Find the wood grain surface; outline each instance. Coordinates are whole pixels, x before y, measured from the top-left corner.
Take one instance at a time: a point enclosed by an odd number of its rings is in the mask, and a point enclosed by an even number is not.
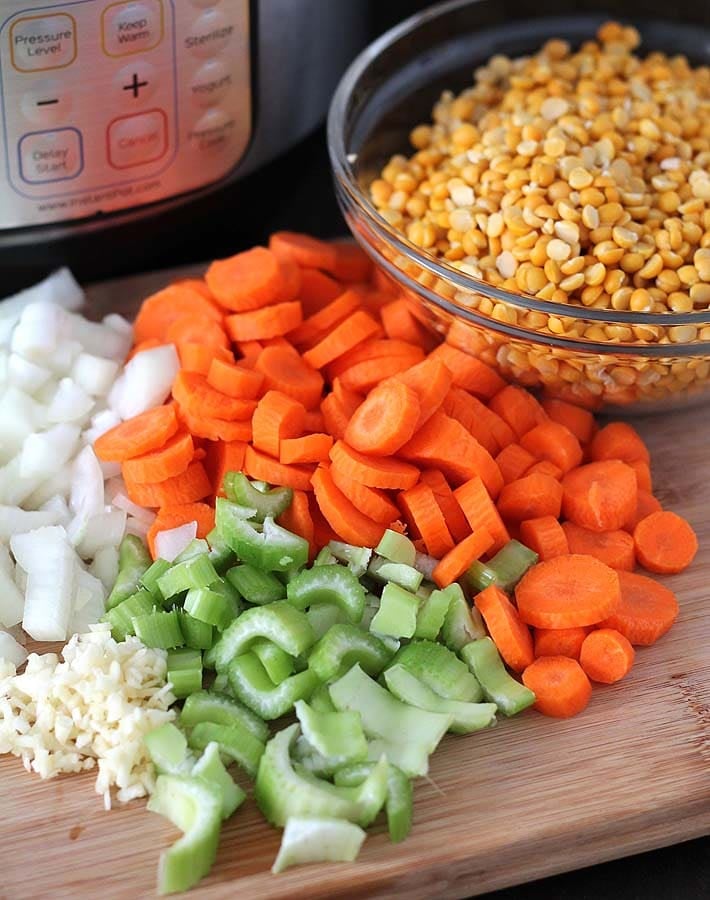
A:
[[[415,790],[415,825],[408,841],[392,846],[381,823],[371,830],[357,863],[300,867],[275,877],[269,873],[281,834],[267,826],[251,800],[224,826],[217,864],[191,897],[295,898],[382,897],[434,898],[465,897],[710,833],[710,461],[710,418],[703,408],[672,415],[634,420],[651,449],[656,492],[665,506],[687,516],[698,532],[701,550],[689,571],[665,581],[678,595],[682,612],[673,630],[652,648],[640,648],[631,674],[620,685],[595,688],[589,708],[574,719],[559,722],[529,711],[486,732],[465,737],[447,736],[432,759],[429,779],[418,781]],[[146,812],[140,800],[105,813],[89,772],[43,782],[12,757],[0,758],[0,897],[15,900],[30,898],[140,898],[154,896],[158,854],[178,835],[162,818]],[[89,292],[95,313],[130,310],[137,299],[167,280],[164,272],[147,278],[126,280]]]

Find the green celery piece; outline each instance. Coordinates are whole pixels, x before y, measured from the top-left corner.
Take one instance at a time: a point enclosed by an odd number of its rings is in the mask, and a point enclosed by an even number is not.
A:
[[[188,744],[192,749],[203,750],[212,742],[218,743],[221,753],[239,765],[251,777],[255,777],[260,759],[264,751],[265,744],[257,739],[245,728],[239,725],[224,725],[211,722],[200,722],[193,727],[188,736]]]
[[[346,564],[352,573],[358,578],[364,574],[367,570],[370,559],[372,555],[372,549],[365,547],[361,547],[335,540],[331,540],[327,546],[327,549],[335,559]]]
[[[387,687],[393,695],[403,702],[418,708],[451,715],[452,722],[449,730],[454,733],[465,734],[482,729],[494,724],[497,707],[495,703],[472,703],[446,699],[441,697],[401,665],[395,665],[385,671],[384,677]]]
[[[208,783],[218,791],[222,802],[222,819],[228,819],[244,801],[247,795],[241,787],[236,784],[222,762],[218,742],[211,742],[206,747],[201,756],[194,765],[192,771],[192,776]]]
[[[216,516],[217,526],[224,542],[233,549],[241,561],[251,564],[265,572],[285,571],[304,566],[308,560],[309,546],[307,541],[276,524],[272,518],[267,516],[262,525],[244,518],[245,509],[222,498],[216,498]]]
[[[151,564],[150,554],[144,542],[138,537],[128,533],[121,542],[119,549],[119,567],[117,577],[112,589],[106,600],[106,610],[110,610],[137,592],[140,586],[141,577]]]
[[[362,618],[365,605],[365,591],[358,579],[348,568],[338,565],[321,566],[301,571],[287,586],[287,600],[298,609],[304,610],[311,606],[325,603],[337,605],[352,623],[358,623]]]
[[[231,548],[226,545],[222,540],[216,526],[208,534],[206,538],[208,544],[210,548],[209,557],[216,571],[221,575],[235,562],[235,555]]]
[[[272,682],[259,658],[253,652],[248,652],[235,658],[229,666],[228,673],[230,687],[237,698],[255,713],[265,720],[273,720],[289,712],[297,700],[307,699],[318,684],[318,680],[310,668],[290,676],[277,685]]]
[[[333,565],[338,563],[338,560],[326,545],[318,553],[313,563],[314,567],[325,565]]]
[[[137,592],[106,612],[103,619],[111,625],[112,635],[116,641],[123,641],[127,636],[135,634],[133,620],[135,616],[151,614],[155,608],[155,602],[151,594],[145,590],[138,590]]]
[[[416,592],[419,588],[423,580],[423,574],[416,569],[403,563],[395,563],[376,556],[370,563],[366,573],[381,583],[394,583],[406,590]]]
[[[480,685],[467,666],[451,651],[442,645],[431,641],[418,640],[400,648],[390,665],[400,664],[437,694],[443,698],[468,702],[477,702],[483,698],[483,693]]]
[[[516,540],[511,540],[491,559],[486,563],[474,562],[467,572],[466,577],[471,588],[475,592],[480,592],[493,583],[506,592],[511,592],[515,586],[529,568],[537,563],[539,557],[535,552]]]
[[[228,582],[236,588],[239,592],[250,604],[263,605],[286,598],[286,590],[284,584],[271,573],[264,572],[249,564],[240,564],[229,569],[225,577]]]
[[[315,710],[302,700],[295,703],[295,712],[301,726],[303,735],[309,744],[323,757],[327,760],[333,771],[342,766],[366,760],[369,752],[359,713],[347,711],[343,712],[323,712]]]
[[[216,668],[215,663],[217,640],[215,640],[210,648],[206,649],[203,655],[203,668],[213,670]]]
[[[378,748],[383,747],[388,759],[411,777],[425,775],[428,770],[428,758],[450,726],[453,718],[448,714],[440,714],[417,709],[401,702],[355,665],[343,676],[330,687],[331,699],[338,710],[351,710],[360,712],[366,736],[382,740],[376,747],[371,747],[371,753],[379,755]]]
[[[224,492],[229,500],[243,507],[255,509],[255,514],[251,517],[262,523],[266,517],[277,518],[288,509],[292,502],[293,496],[293,489],[286,487],[280,487],[264,491],[259,490],[242,472],[230,472],[225,475],[223,486]]]
[[[300,735],[295,743],[291,754],[294,765],[298,772],[303,768],[309,773],[318,777],[331,778],[337,768],[332,765],[330,761],[316,750],[307,740],[304,735]]]
[[[319,684],[313,692],[310,698],[309,702],[312,709],[321,712],[335,712],[336,709],[330,697],[328,686],[325,684]]]
[[[460,652],[461,657],[474,673],[480,684],[486,699],[496,704],[502,713],[508,716],[513,716],[535,703],[534,693],[509,675],[494,643],[489,636],[474,641],[463,647]]]
[[[370,631],[398,638],[410,638],[415,634],[419,601],[419,597],[391,582],[383,588],[379,609],[370,623]]]
[[[209,690],[218,693],[229,694],[230,690],[229,685],[228,678],[226,673],[216,674]],[[204,665],[204,653],[203,655],[203,667]]]
[[[143,738],[149,755],[159,774],[190,775],[194,761],[188,752],[187,740],[183,732],[172,723],[168,722],[149,732]]]
[[[180,716],[180,725],[185,728],[193,727],[202,722],[213,722],[217,724],[242,727],[263,743],[268,739],[269,730],[267,725],[249,709],[234,699],[225,694],[204,690],[193,694],[185,700]]]
[[[209,586],[209,590],[218,594],[224,599],[228,613],[230,623],[240,615],[244,608],[241,596],[239,592],[232,584],[223,577]]]
[[[197,538],[194,538],[179,555],[173,560],[173,564],[178,564],[203,554],[209,554],[210,548],[206,540]]]
[[[169,611],[153,611],[149,613],[133,616],[132,623],[136,635],[147,647],[163,649],[169,649],[184,646],[184,639],[181,629],[177,609]]]
[[[348,624],[338,624],[331,627],[313,648],[309,657],[308,664],[321,682],[328,682],[340,677],[357,662],[367,674],[376,676],[383,670],[393,655],[380,638],[363,631],[356,626]]]
[[[172,691],[178,699],[184,698],[197,691],[202,689],[202,655],[199,650],[191,649],[175,649],[168,651],[167,664],[167,679],[172,685]]]
[[[292,817],[287,820],[278,853],[271,870],[275,874],[281,873],[291,866],[316,862],[351,862],[356,860],[367,833],[357,825],[345,820],[334,818],[318,818]]]
[[[295,657],[302,655],[313,646],[315,635],[306,615],[286,601],[277,601],[261,607],[254,607],[245,611],[224,631],[214,647],[214,662],[218,671],[224,670],[235,657],[247,651],[253,642],[259,638],[265,638],[276,644],[289,655]]]
[[[216,627],[218,631],[222,631],[236,619],[229,601],[221,594],[209,588],[191,588],[185,597],[184,606],[185,611],[194,618]]]
[[[161,853],[158,876],[158,893],[163,894],[185,891],[199,882],[201,878],[208,874],[216,858],[222,818],[222,803],[218,790],[203,780],[187,776],[160,775],[147,805],[148,810],[166,816],[184,835],[167,850]]]
[[[190,589],[207,587],[217,581],[219,577],[210,560],[208,554],[204,553],[178,564],[173,565],[162,575],[157,580],[157,586],[164,598],[168,599]]]
[[[416,629],[413,637],[433,641],[437,639],[445,620],[452,598],[451,585],[443,590],[434,590],[427,599],[422,602],[417,615]]]
[[[171,568],[172,564],[168,561],[158,557],[149,567],[141,577],[140,584],[154,597],[155,601],[161,605],[165,605],[166,601],[159,589],[157,582],[160,577]]]
[[[198,650],[209,650],[212,646],[214,638],[214,631],[213,626],[194,618],[183,610],[178,610],[181,628],[185,641],[186,647]]]
[[[401,842],[408,836],[411,830],[413,818],[413,782],[398,768],[390,763],[388,770],[388,782],[387,797],[385,805],[390,839],[393,843]],[[337,786],[356,786],[362,783],[372,771],[374,764],[370,762],[364,762],[344,767],[335,773],[334,781]]]
[[[338,606],[330,604],[319,604],[311,607],[306,611],[306,615],[313,629],[316,640],[320,639],[328,632],[330,628],[337,624],[343,624],[347,622],[347,618]]]
[[[374,819],[386,800],[388,762],[383,759],[375,766],[366,781],[354,788],[339,788],[329,782],[306,776],[292,767],[290,751],[300,732],[299,724],[294,724],[277,733],[268,743],[261,759],[255,785],[255,799],[261,811],[270,823],[283,828],[291,816],[331,817],[351,821],[366,828]]]
[[[375,549],[376,553],[392,562],[404,564],[410,566],[414,566],[416,555],[416,550],[411,540],[407,537],[393,530],[387,529],[378,545]]]
[[[486,630],[478,610],[467,601],[461,587],[458,583],[453,583],[445,589],[451,596],[449,607],[442,626],[440,637],[445,646],[457,653],[469,642],[486,636]]]
[[[294,673],[294,659],[274,643],[265,639],[258,639],[251,647],[251,651],[258,657],[272,682],[277,685]]]

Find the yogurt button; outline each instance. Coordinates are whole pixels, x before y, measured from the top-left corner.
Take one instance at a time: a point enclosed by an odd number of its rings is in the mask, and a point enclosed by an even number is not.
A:
[[[65,84],[55,79],[43,79],[34,83],[31,89],[22,96],[20,106],[23,116],[29,121],[39,125],[54,125],[62,122],[66,124],[67,119],[72,108],[72,97]]]
[[[114,57],[143,52],[152,49],[160,43],[163,37],[164,19],[162,0],[129,0],[129,2],[119,2],[106,7],[102,15],[102,36],[104,53]]]
[[[208,60],[196,71],[191,80],[189,88],[192,99],[198,107],[209,107],[217,105],[229,90],[233,82],[233,77],[229,66],[222,59]]]
[[[207,58],[217,55],[228,43],[234,33],[235,27],[219,9],[208,9],[195,21],[184,40],[184,46],[198,57]]]

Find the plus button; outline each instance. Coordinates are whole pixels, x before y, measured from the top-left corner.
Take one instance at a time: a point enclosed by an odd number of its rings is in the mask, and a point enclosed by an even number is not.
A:
[[[148,86],[148,81],[141,81],[136,73],[133,73],[131,82],[128,84],[123,86],[123,90],[130,91],[132,92],[134,98],[138,98],[140,93],[141,88]]]

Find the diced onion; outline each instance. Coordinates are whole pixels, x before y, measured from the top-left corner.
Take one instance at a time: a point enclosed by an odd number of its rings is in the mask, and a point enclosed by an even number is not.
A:
[[[86,391],[70,378],[66,377],[61,379],[47,412],[47,418],[50,423],[84,423],[88,418],[94,406],[94,400]]]
[[[23,664],[26,659],[28,654],[24,647],[17,642],[12,635],[5,631],[0,631],[0,660],[7,660],[17,667]]]
[[[155,539],[155,544],[156,556],[171,562],[194,540],[197,534],[197,522],[195,521],[170,529],[168,529],[158,532]]]
[[[169,395],[180,365],[176,349],[170,344],[156,347],[136,354],[126,365],[123,373],[117,380],[108,397],[109,405],[124,421],[163,403]]]

